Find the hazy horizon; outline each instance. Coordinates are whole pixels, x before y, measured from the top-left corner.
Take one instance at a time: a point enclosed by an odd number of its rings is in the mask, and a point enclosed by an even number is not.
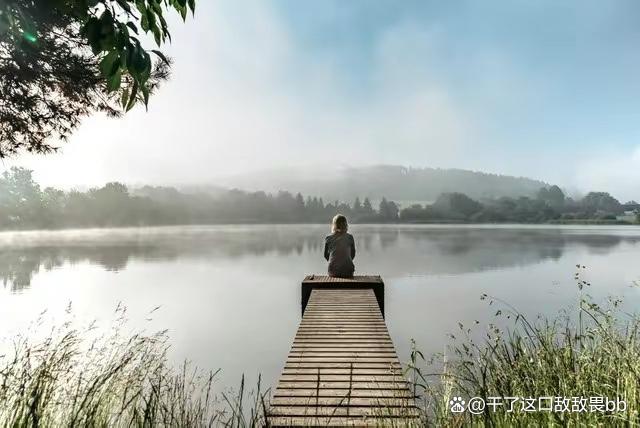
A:
[[[92,188],[101,187],[109,182],[119,182],[125,184],[131,189],[140,189],[146,186],[175,188],[189,193],[196,189],[205,189],[225,191],[236,189],[249,192],[262,191],[269,193],[276,193],[280,191],[299,192],[296,185],[278,185],[283,181],[293,183],[299,180],[308,184],[313,183],[321,184],[330,181],[337,182],[345,178],[347,171],[366,171],[370,169],[381,167],[401,168],[422,170],[429,169],[447,171],[461,171],[512,178],[529,180],[533,182],[538,181],[548,186],[556,185],[560,187],[567,197],[581,198],[589,191],[609,193],[623,203],[640,198],[623,198],[608,189],[600,188],[583,190],[576,187],[564,186],[560,183],[546,182],[535,177],[503,174],[496,172],[456,168],[438,168],[427,166],[412,166],[384,164],[380,163],[360,166],[337,166],[329,167],[320,165],[301,167],[287,167],[257,168],[253,171],[218,176],[206,181],[128,181],[115,178],[93,183],[65,183],[59,184],[55,182],[39,181],[38,172],[34,171],[35,180],[43,187],[50,186],[67,191],[73,190],[86,191]],[[349,198],[342,198],[332,194],[323,195],[319,192],[302,191],[304,196],[317,196],[349,202]],[[464,193],[465,189],[456,187],[454,191]],[[421,202],[433,202],[428,198],[422,198]],[[369,196],[369,192],[364,192],[361,197]],[[522,192],[522,196],[532,196],[526,192]],[[386,195],[394,200],[394,195]],[[378,201],[381,196],[372,198]],[[331,174],[319,175],[320,172]],[[0,174],[3,170],[8,168],[0,168]]]
[[[640,198],[640,120],[636,102],[640,95],[640,81],[636,72],[640,65],[640,28],[636,23],[640,5],[632,1],[604,2],[465,2],[457,5],[434,2],[332,2],[312,4],[291,1],[241,2],[223,1],[200,2],[194,19],[183,24],[173,16],[173,44],[167,49],[175,62],[172,77],[152,99],[148,112],[139,107],[118,121],[97,115],[86,120],[59,153],[44,157],[21,155],[0,163],[0,172],[16,165],[32,168],[39,183],[63,187],[96,186],[112,180],[133,184],[185,185],[214,184],[221,178],[286,167],[317,169],[336,166],[392,165],[462,169],[538,179],[572,191],[606,191],[622,201]]]

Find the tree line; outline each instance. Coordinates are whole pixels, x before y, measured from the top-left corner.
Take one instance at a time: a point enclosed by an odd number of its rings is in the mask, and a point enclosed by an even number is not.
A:
[[[403,208],[397,203],[386,198],[374,204],[368,197],[358,198],[351,204],[338,201],[326,202],[321,198],[281,191],[275,194],[234,190],[225,191],[215,196],[205,192],[186,193],[170,187],[146,187],[130,189],[122,183],[114,182],[84,191],[65,191],[49,187],[43,189],[33,178],[32,171],[21,168],[12,168],[0,177],[0,230],[69,228],[240,223],[326,223],[335,213],[342,213],[355,223],[471,223],[533,223],[590,221],[603,222],[615,222],[617,216],[627,211],[640,209],[640,205],[634,202],[622,204],[606,192],[591,192],[578,201],[569,198],[556,186],[541,188],[536,197],[502,198],[477,201],[461,193],[443,193],[431,204],[414,204]]]
[[[540,188],[535,197],[504,197],[479,201],[470,198],[462,193],[442,193],[432,205],[412,205],[400,211],[400,220],[412,222],[438,222],[504,223],[621,223],[640,222],[640,204],[633,201],[623,204],[606,192],[590,192],[581,199],[576,200],[566,196],[559,187],[553,186]],[[618,216],[631,212],[631,220],[619,220]]]

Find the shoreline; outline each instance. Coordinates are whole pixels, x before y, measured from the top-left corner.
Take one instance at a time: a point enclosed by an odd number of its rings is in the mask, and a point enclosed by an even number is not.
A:
[[[356,227],[391,227],[404,228],[419,227],[430,228],[454,228],[503,229],[527,229],[531,228],[542,229],[563,229],[570,226],[577,227],[599,228],[606,227],[617,227],[631,228],[640,226],[638,223],[603,221],[580,222],[574,221],[553,221],[555,222],[535,223],[488,223],[454,222],[397,222],[375,223],[351,223]],[[42,229],[8,229],[0,230],[0,234],[23,234],[38,233],[106,231],[149,230],[194,229],[205,228],[209,229],[224,228],[268,227],[321,226],[328,226],[323,222],[266,223],[230,222],[226,223],[182,224],[110,226],[96,226]]]

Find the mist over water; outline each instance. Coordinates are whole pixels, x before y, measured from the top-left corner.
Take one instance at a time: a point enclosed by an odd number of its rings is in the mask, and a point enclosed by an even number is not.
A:
[[[274,383],[281,369],[300,318],[300,283],[305,274],[325,272],[321,246],[328,227],[312,225],[280,226],[221,226],[144,228],[0,233],[0,337],[20,332],[46,308],[48,317],[60,319],[70,301],[78,319],[110,319],[119,302],[128,307],[132,327],[151,331],[168,328],[172,341],[172,355],[176,361],[187,358],[203,368],[223,368],[220,387],[236,385],[243,372],[253,378],[260,371],[270,385]],[[409,339],[414,337],[425,353],[443,352],[449,332],[456,332],[458,321],[470,325],[477,319],[482,327],[494,320],[495,309],[479,299],[482,292],[503,299],[528,315],[552,314],[577,302],[577,290],[573,279],[576,263],[587,266],[586,277],[593,285],[586,291],[601,300],[608,295],[623,296],[630,308],[640,301],[639,291],[632,283],[640,278],[640,229],[628,227],[472,226],[380,226],[354,225],[351,229],[357,242],[356,274],[381,274],[386,284],[386,319],[402,360],[407,358]],[[156,306],[161,306],[151,317],[147,314]]]

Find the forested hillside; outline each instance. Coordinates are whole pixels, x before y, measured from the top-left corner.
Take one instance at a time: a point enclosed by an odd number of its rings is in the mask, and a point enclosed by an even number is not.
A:
[[[541,187],[549,187],[547,183],[527,178],[493,174],[457,169],[411,168],[399,166],[380,165],[368,167],[334,169],[329,167],[325,170],[273,170],[229,177],[222,183],[228,186],[251,190],[262,190],[270,192],[286,189],[292,192],[317,195],[327,199],[353,200],[357,197],[365,195],[378,201],[384,196],[400,201],[415,201],[430,202],[435,200],[441,193],[462,192],[475,199],[524,196],[534,196]]]

